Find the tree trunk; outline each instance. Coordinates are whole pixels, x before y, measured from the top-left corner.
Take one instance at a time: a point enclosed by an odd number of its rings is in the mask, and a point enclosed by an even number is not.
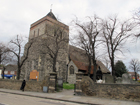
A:
[[[2,74],[3,74],[2,78],[4,79],[4,75],[5,67],[3,67]]]
[[[113,82],[115,83],[116,82],[115,73],[114,60],[112,60],[111,63],[112,70]]]
[[[20,78],[20,73],[21,69],[19,65],[18,67],[17,74],[17,80],[21,79]]]
[[[137,72],[135,72],[135,81],[137,81]]]
[[[91,70],[91,59],[88,55],[89,62],[88,69],[88,75],[90,78]]]
[[[94,44],[92,44],[93,52],[93,58],[92,59],[94,67],[93,74],[93,80],[96,84],[96,72],[97,66],[95,58],[95,53]]]
[[[53,72],[56,72],[56,58],[54,58],[53,61]]]
[[[94,64],[94,69],[93,73],[94,77],[93,75],[93,80],[96,84],[96,72],[97,66],[95,62]]]

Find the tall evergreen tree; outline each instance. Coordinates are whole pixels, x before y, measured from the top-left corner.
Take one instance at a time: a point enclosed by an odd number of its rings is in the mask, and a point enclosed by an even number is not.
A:
[[[115,76],[118,77],[122,77],[122,74],[127,73],[127,70],[125,64],[120,60],[119,59],[116,63],[114,69],[115,67]]]

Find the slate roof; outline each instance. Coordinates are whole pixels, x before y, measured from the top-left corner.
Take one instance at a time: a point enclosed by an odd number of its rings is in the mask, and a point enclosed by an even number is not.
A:
[[[55,20],[57,20],[54,14],[50,11],[47,15],[48,16]]]
[[[66,28],[69,32],[69,26],[68,26],[61,22],[57,20],[57,19],[53,13],[52,12],[51,10],[47,15],[42,18],[31,24],[30,29],[30,30],[39,24],[45,21],[49,21],[53,23],[53,24],[56,23],[56,24],[60,23],[60,26],[65,26],[65,30]]]
[[[88,60],[84,50],[81,49],[71,45],[69,45],[69,56],[71,60],[78,61],[86,63],[84,64],[89,64],[87,63],[88,61]]]
[[[72,60],[79,70],[83,70],[87,72],[88,72],[88,59],[86,55],[84,50],[81,49],[74,46],[69,45],[69,54],[70,60]],[[97,60],[96,64],[97,62],[97,66],[100,66],[102,73],[110,73],[110,72],[101,61]],[[93,74],[93,71],[94,67],[92,64],[91,69],[91,74]]]

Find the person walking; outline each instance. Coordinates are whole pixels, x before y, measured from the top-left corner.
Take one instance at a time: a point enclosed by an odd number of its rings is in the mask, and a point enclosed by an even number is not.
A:
[[[24,80],[23,80],[20,90],[24,91],[25,85],[26,85],[26,81]]]

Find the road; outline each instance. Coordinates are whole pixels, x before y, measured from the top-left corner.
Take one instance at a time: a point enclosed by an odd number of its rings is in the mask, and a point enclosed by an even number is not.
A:
[[[17,95],[13,94],[5,93],[0,92],[0,105],[80,105],[82,104],[73,103],[69,102],[59,101],[47,99],[40,98],[27,96]],[[84,105],[86,105],[85,103]]]

